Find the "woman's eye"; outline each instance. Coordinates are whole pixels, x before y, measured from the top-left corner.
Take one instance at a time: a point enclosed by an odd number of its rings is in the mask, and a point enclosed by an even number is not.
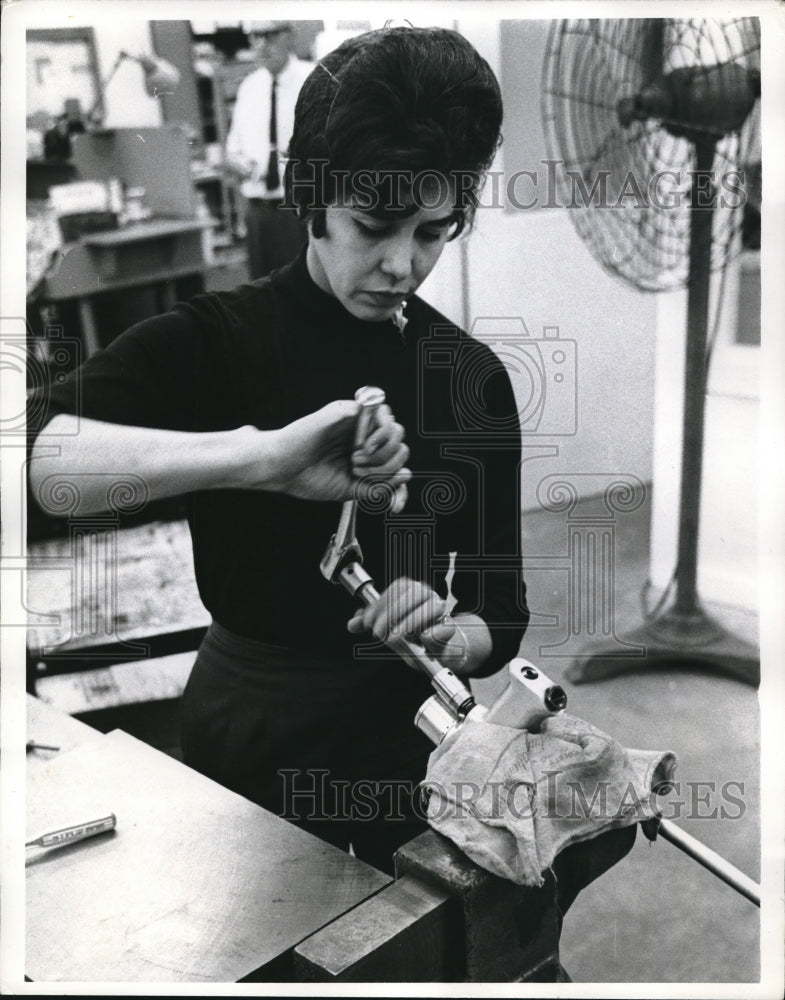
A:
[[[353,220],[358,229],[364,234],[373,237],[379,237],[387,233],[388,227],[384,226],[376,226],[365,223],[357,219]]]
[[[376,221],[367,221],[353,217],[352,221],[361,234],[372,239],[383,239],[392,232],[395,227]],[[423,243],[436,243],[444,237],[446,231],[443,225],[435,228],[418,228],[416,232],[417,238]]]

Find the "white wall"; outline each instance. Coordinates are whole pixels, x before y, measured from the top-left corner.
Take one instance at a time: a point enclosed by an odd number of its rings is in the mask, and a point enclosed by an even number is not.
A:
[[[154,54],[149,24],[148,20],[123,16],[108,17],[107,12],[112,8],[110,3],[103,14],[98,4],[94,15],[89,21],[76,18],[52,19],[36,27],[92,27],[94,32],[100,81],[107,80],[121,49],[132,55]],[[131,60],[124,60],[104,91],[105,127],[156,126],[162,124],[160,102],[146,93],[141,65]]]
[[[629,473],[648,483],[652,473],[655,328],[655,298],[630,287],[601,269],[577,234],[565,209],[549,208],[514,212],[481,207],[465,246],[451,245],[422,292],[444,314],[470,329],[478,317],[522,317],[532,338],[541,338],[544,326],[558,327],[560,339],[575,341],[577,406],[577,433],[570,436],[536,434],[526,440],[558,447],[558,454],[529,465],[524,475],[524,509],[537,507],[536,486],[542,477],[556,473],[607,474]],[[504,91],[498,22],[474,19],[458,25],[498,73]],[[528,41],[524,30],[519,58],[530,67],[531,79],[540,80],[543,56],[542,25]],[[505,93],[505,118],[517,113],[539,118],[539,90],[522,93]],[[534,169],[547,152],[532,130],[530,168]],[[523,407],[529,384],[525,379],[516,386]],[[504,145],[493,170],[504,170]],[[589,488],[601,490],[600,479],[585,479]],[[465,288],[461,274],[469,274]],[[463,310],[468,298],[468,314]]]
[[[104,97],[107,114],[104,124],[108,127],[154,126],[162,124],[160,101],[148,95],[145,90],[142,70],[138,63],[125,59],[109,84]],[[131,21],[107,22],[99,21],[95,24],[96,42],[102,80],[109,73],[119,52],[123,49],[132,55],[154,54],[148,21]]]
[[[737,261],[728,278],[721,324],[710,368],[704,428],[705,438],[699,527],[698,590],[701,599],[756,612],[758,606],[758,533],[759,431],[760,405],[758,385],[759,348],[733,348],[730,333],[736,319]],[[677,557],[680,494],[683,385],[687,293],[681,292],[658,296],[654,474],[650,577],[655,587],[664,588],[669,582]],[[714,294],[709,315],[713,316],[717,305]]]
[[[642,293],[602,271],[576,233],[565,210],[553,208],[516,212],[479,210],[475,230],[463,247],[454,246],[424,288],[425,295],[450,318],[469,328],[477,316],[522,316],[533,337],[546,325],[558,325],[562,338],[573,338],[577,345],[578,428],[575,437],[543,437],[538,440],[559,446],[558,455],[530,465],[524,473],[523,509],[535,508],[537,479],[552,473],[629,472],[652,486],[650,577],[655,588],[666,587],[676,563],[681,447],[686,293]],[[712,363],[706,409],[704,466],[699,543],[698,591],[702,599],[752,611],[758,608],[757,564],[759,404],[756,348],[730,348],[730,328],[735,321],[736,275],[727,278],[725,311]],[[460,27],[491,64],[502,80],[498,22],[463,21]],[[543,52],[541,26],[527,46],[524,31],[520,57],[532,82],[541,78]],[[506,118],[526,101],[532,120],[539,112],[540,91],[521,94],[505,93]],[[530,126],[533,170],[544,152],[535,122]],[[504,169],[504,146],[494,169]]]

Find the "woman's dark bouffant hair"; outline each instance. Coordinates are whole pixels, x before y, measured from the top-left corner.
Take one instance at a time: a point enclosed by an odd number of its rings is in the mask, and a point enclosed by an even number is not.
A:
[[[339,187],[358,175],[431,174],[458,179],[454,238],[472,218],[477,205],[479,187],[501,141],[502,105],[500,87],[489,65],[463,36],[449,29],[396,27],[377,30],[349,39],[320,61],[305,82],[298,97],[285,177],[287,204],[296,208],[301,219],[312,218],[314,237],[324,236],[324,209],[335,202]]]

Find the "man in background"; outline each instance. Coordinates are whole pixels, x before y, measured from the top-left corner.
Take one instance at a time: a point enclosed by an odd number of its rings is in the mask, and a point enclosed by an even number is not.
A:
[[[243,80],[239,87],[226,146],[226,160],[241,179],[240,191],[247,203],[246,217],[249,277],[254,280],[291,261],[306,242],[306,229],[293,210],[283,208],[283,157],[293,132],[295,103],[301,87],[314,65],[298,58],[292,52],[293,30],[289,21],[256,21],[250,23],[249,35],[260,67]]]

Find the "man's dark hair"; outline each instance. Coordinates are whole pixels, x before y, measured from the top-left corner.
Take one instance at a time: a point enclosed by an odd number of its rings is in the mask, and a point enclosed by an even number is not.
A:
[[[362,190],[370,209],[402,208],[389,200],[402,190],[416,201],[416,178],[439,177],[454,181],[456,190],[455,227],[451,239],[473,218],[481,182],[501,141],[502,105],[500,87],[489,65],[459,32],[438,28],[393,27],[377,30],[349,39],[322,59],[306,80],[298,96],[285,176],[287,204],[295,206],[301,219],[313,218],[313,236],[324,236],[324,211],[342,192]],[[368,192],[379,195],[375,202]]]

